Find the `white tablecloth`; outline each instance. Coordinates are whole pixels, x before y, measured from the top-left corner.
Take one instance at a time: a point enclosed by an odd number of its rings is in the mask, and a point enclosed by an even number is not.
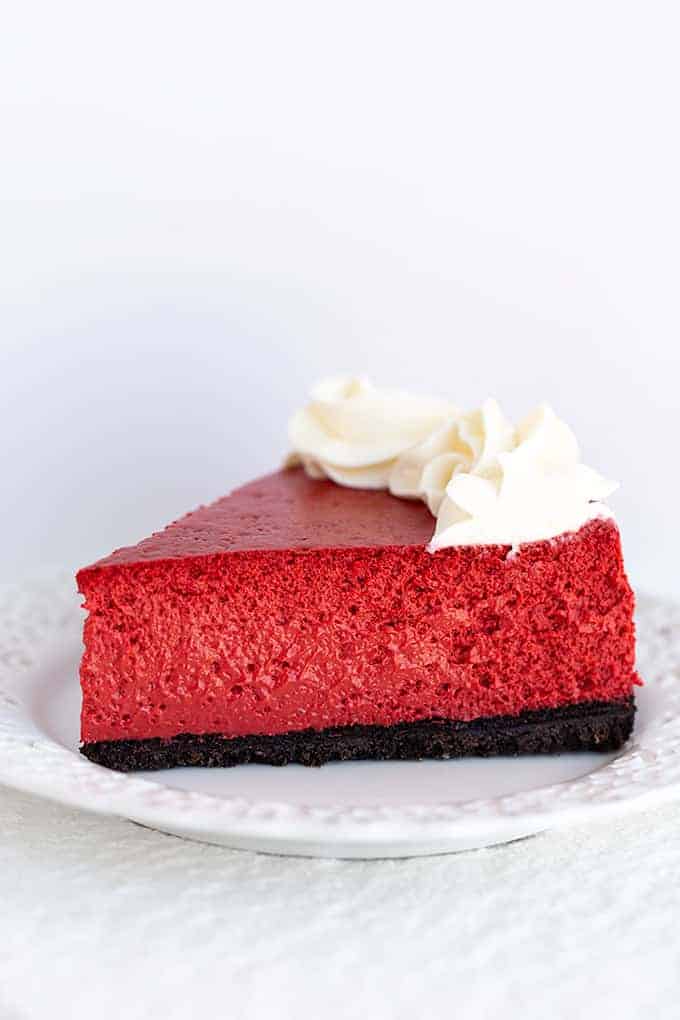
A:
[[[512,1017],[561,1020],[596,1017],[662,1020],[680,1017],[680,805],[623,817],[617,822],[545,834],[505,846],[457,855],[410,860],[353,862],[269,857],[186,842],[127,822],[73,811],[0,788],[0,1018],[89,1018],[93,1020],[228,1018],[232,1020],[401,1020]]]

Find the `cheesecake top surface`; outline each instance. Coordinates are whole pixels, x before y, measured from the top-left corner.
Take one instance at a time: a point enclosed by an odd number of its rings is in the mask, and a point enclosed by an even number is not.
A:
[[[385,491],[371,491],[348,488],[329,481],[309,478],[301,468],[289,468],[272,473],[247,484],[207,506],[202,506],[135,545],[119,549],[92,565],[100,567],[222,553],[268,550],[403,546],[425,546],[432,534],[433,518],[424,503],[397,498]]]

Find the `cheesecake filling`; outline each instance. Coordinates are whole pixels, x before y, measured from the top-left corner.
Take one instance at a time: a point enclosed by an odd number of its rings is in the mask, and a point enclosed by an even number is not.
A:
[[[579,447],[571,428],[546,404],[542,404],[515,426],[507,419],[496,401],[490,398],[472,412],[460,412],[450,402],[388,390],[379,390],[364,379],[341,378],[326,380],[313,389],[311,402],[290,419],[289,437],[293,451],[286,463],[303,465],[310,477],[325,478],[352,488],[387,489],[396,497],[423,500],[435,518],[434,532],[427,548],[432,552],[449,547],[494,544],[518,546],[576,531],[593,518],[613,516],[603,501],[619,486],[581,462]]]

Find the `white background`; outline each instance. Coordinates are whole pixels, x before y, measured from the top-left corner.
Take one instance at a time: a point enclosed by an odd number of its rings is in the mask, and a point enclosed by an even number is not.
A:
[[[316,377],[334,371],[369,372],[377,382],[443,392],[464,406],[493,393],[515,415],[546,398],[577,429],[587,461],[624,483],[612,502],[621,519],[632,581],[651,590],[677,592],[680,182],[678,21],[675,3],[486,3],[265,2],[229,3],[23,3],[4,13],[0,60],[0,476],[1,482],[0,577],[19,577],[47,560],[77,566],[143,535],[276,463],[285,450],[285,419]]]

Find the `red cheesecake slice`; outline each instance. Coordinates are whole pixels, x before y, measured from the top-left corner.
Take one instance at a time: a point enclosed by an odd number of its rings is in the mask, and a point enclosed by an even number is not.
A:
[[[322,764],[333,759],[434,757],[616,749],[629,737],[633,722],[634,656],[633,596],[624,571],[618,529],[613,521],[600,518],[558,538],[524,545],[513,555],[509,546],[460,547],[427,552],[434,521],[424,504],[308,478],[300,468],[272,473],[185,517],[133,547],[122,549],[77,574],[87,613],[82,664],[82,752],[92,760],[120,770],[189,765],[230,765],[246,762]]]

